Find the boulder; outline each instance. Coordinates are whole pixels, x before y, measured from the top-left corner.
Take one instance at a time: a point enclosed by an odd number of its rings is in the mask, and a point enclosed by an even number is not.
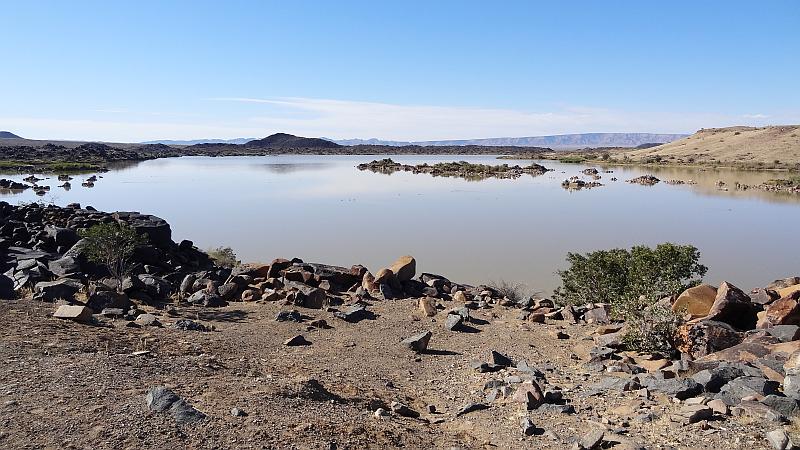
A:
[[[85,323],[91,321],[93,312],[90,308],[84,306],[72,305],[60,305],[53,315],[54,318],[77,321]]]
[[[681,293],[672,305],[672,311],[681,314],[685,312],[689,314],[693,317],[704,317],[708,315],[716,299],[717,291],[715,287],[706,284],[702,284],[688,289]]]
[[[796,325],[777,325],[765,329],[766,332],[784,342],[789,342],[794,341],[800,338],[800,326]]]
[[[754,303],[764,305],[771,303],[771,302],[780,298],[780,294],[776,291],[771,289],[757,288],[752,290],[749,294],[750,299]]]
[[[456,314],[448,314],[445,323],[445,328],[450,331],[457,331],[462,328],[463,322],[463,316]]]
[[[82,284],[74,280],[68,279],[61,279],[50,282],[40,282],[35,285],[35,292],[34,299],[51,302],[60,299],[66,300],[70,301],[74,299],[74,295],[82,288]]]
[[[82,275],[81,272],[81,266],[77,259],[69,256],[66,256],[48,263],[48,269],[54,274],[59,277],[74,277]]]
[[[745,376],[733,379],[724,385],[720,390],[716,397],[730,406],[740,404],[743,398],[754,396],[759,399],[763,399],[766,395],[777,394],[779,383],[756,376]]]
[[[370,313],[367,310],[365,306],[361,305],[355,305],[343,309],[342,311],[338,311],[334,313],[334,316],[341,319],[351,323],[356,323],[368,317]]]
[[[142,274],[138,276],[139,281],[141,281],[143,286],[142,290],[155,299],[165,299],[171,295],[173,289],[171,283],[170,283],[162,278],[148,274]],[[127,292],[127,289],[122,288]]]
[[[172,243],[170,225],[165,220],[155,216],[142,214],[135,212],[117,212],[112,214],[113,218],[118,221],[123,222],[134,229],[137,233],[145,235],[152,244],[158,247],[168,247]]]
[[[437,314],[436,303],[436,299],[430,297],[426,297],[419,300],[419,309],[422,313],[428,317],[432,317]]]
[[[606,324],[610,323],[610,316],[609,318],[610,306],[608,305],[603,305],[587,310],[584,314],[584,319],[587,323],[592,324]]]
[[[46,234],[54,240],[55,244],[59,247],[69,248],[75,245],[80,239],[76,231],[68,228],[63,228],[47,225],[45,229]]]
[[[705,369],[693,374],[692,379],[702,385],[705,391],[705,392],[718,393],[723,386],[736,378],[745,376],[744,371],[740,368],[730,365],[719,365],[718,367],[710,369]]]
[[[146,402],[149,409],[156,412],[169,412],[173,417],[178,425],[187,425],[205,420],[206,415],[194,408],[172,391],[162,385],[151,389],[146,396]]]
[[[758,322],[759,328],[766,328],[777,325],[800,325],[800,296],[800,291],[796,291],[773,302],[767,306],[763,319]]]
[[[113,291],[98,291],[90,296],[87,302],[88,307],[95,311],[101,311],[108,308],[119,308],[127,311],[133,304],[126,294]]]
[[[394,273],[397,280],[401,282],[410,280],[415,277],[416,269],[416,260],[411,256],[402,256],[390,265],[389,269]]]
[[[16,295],[14,291],[14,283],[12,279],[5,275],[0,274],[0,299],[13,299]]]
[[[717,290],[717,295],[706,319],[726,323],[739,330],[745,331],[755,328],[757,320],[757,314],[760,309],[760,305],[753,304],[748,296],[742,291],[728,282],[723,282]]]
[[[675,341],[676,348],[682,352],[688,354],[694,358],[698,358],[722,350],[732,347],[741,343],[745,335],[726,323],[712,320],[702,320],[687,323],[680,326],[677,331]]]
[[[409,349],[418,353],[422,353],[426,351],[431,337],[432,337],[432,331],[426,331],[405,339],[400,343]]]
[[[389,284],[390,280],[394,278],[394,273],[391,269],[386,268],[379,270],[376,274],[374,278],[374,282],[376,285],[385,284]]]
[[[312,343],[305,339],[306,338],[302,335],[296,335],[289,339],[284,342],[283,344],[287,346],[305,346],[312,345],[310,344]]]
[[[536,409],[544,403],[545,396],[538,384],[535,381],[531,380],[520,384],[511,399],[516,402],[525,404],[527,410],[532,410]]]
[[[295,281],[287,281],[285,285],[287,289],[297,291],[297,294],[295,304],[308,308],[316,309],[320,309],[326,306],[327,300],[327,296],[324,290]]]
[[[800,284],[796,284],[780,289],[778,289],[777,292],[780,296],[781,297],[785,297],[795,292],[796,292],[800,291]]]

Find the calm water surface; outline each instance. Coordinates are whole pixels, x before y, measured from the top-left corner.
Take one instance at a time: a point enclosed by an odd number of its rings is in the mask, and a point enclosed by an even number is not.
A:
[[[174,240],[191,239],[201,248],[231,246],[243,261],[269,261],[278,256],[343,265],[362,264],[375,270],[408,253],[417,257],[418,270],[439,273],[459,282],[476,283],[502,279],[524,282],[532,289],[548,292],[558,285],[555,271],[564,266],[565,253],[668,241],[694,244],[702,251],[702,261],[711,268],[706,279],[715,284],[726,278],[746,290],[777,278],[800,274],[799,228],[800,220],[800,196],[779,195],[757,191],[722,191],[716,187],[717,180],[755,184],[775,175],[766,173],[680,169],[613,168],[614,174],[602,174],[603,187],[573,192],[562,189],[559,182],[591,166],[539,161],[555,171],[538,177],[475,181],[400,173],[388,175],[359,171],[353,166],[376,158],[367,156],[275,156],[267,157],[187,157],[149,161],[114,169],[88,189],[79,185],[88,175],[75,176],[71,191],[64,191],[54,177],[39,184],[51,185],[50,193],[40,198],[30,190],[20,194],[0,192],[0,199],[11,202],[42,201],[64,205],[74,201],[108,211],[133,210],[158,215],[172,224]],[[530,164],[526,161],[498,161],[491,156],[391,156],[395,160],[410,164],[459,160],[488,163]],[[646,172],[665,179],[695,180],[699,184],[675,186],[660,183],[652,188],[623,182]],[[5,178],[20,180],[25,176],[4,174]]]

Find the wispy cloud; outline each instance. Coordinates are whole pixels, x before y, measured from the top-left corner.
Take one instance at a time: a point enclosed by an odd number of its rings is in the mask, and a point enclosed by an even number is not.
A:
[[[761,123],[766,116],[747,117],[710,113],[670,113],[647,111],[628,111],[580,106],[566,106],[547,111],[529,111],[493,108],[409,105],[295,97],[281,98],[222,97],[211,99],[215,101],[264,104],[264,112],[249,120],[268,128],[312,136],[324,136],[337,138],[360,137],[377,137],[385,139],[406,140],[453,139],[593,132],[660,132],[669,133],[692,132],[703,127]]]
[[[700,128],[739,125],[766,125],[772,123],[800,123],[800,114],[783,113],[779,115],[752,114],[744,115],[692,112],[633,111],[582,106],[561,106],[539,111],[496,108],[401,104],[295,97],[260,98],[250,97],[216,97],[204,99],[194,110],[165,113],[136,111],[123,108],[98,108],[88,117],[0,117],[1,126],[25,136],[46,139],[95,140],[129,142],[160,139],[235,138],[246,136],[264,136],[277,132],[285,132],[305,136],[339,138],[375,138],[406,141],[528,136],[588,132],[640,132],[671,133],[692,132]]]

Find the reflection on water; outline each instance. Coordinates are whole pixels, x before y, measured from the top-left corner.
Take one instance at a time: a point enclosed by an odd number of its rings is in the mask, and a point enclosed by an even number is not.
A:
[[[539,160],[540,164],[555,170],[539,176],[475,181],[401,172],[388,175],[356,170],[356,165],[376,159],[369,156],[273,156],[265,157],[186,157],[114,165],[90,188],[82,186],[92,174],[76,175],[68,192],[59,187],[54,175],[39,183],[55,186],[41,198],[29,189],[20,193],[0,192],[4,201],[41,201],[63,205],[76,202],[103,210],[135,210],[159,215],[171,222],[176,241],[187,237],[203,248],[231,246],[244,261],[268,261],[279,256],[344,265],[362,263],[375,270],[402,254],[413,254],[418,260],[418,270],[441,273],[459,281],[475,283],[502,279],[525,282],[533,288],[549,291],[557,285],[555,270],[563,268],[565,253],[670,241],[698,245],[703,255],[703,262],[711,268],[707,280],[715,284],[725,278],[745,289],[800,272],[800,252],[796,252],[796,225],[800,219],[800,196],[757,191],[737,191],[732,188],[736,182],[755,185],[781,174],[688,168],[599,167],[601,187],[573,191],[562,189],[561,182],[575,175],[588,182],[595,179],[581,172],[591,166]],[[410,164],[463,160],[475,163],[529,165],[530,161],[496,160],[491,156],[407,156],[391,156],[395,161]],[[625,182],[650,172],[662,180],[692,180],[697,184],[642,186]],[[29,174],[0,175],[18,181]]]

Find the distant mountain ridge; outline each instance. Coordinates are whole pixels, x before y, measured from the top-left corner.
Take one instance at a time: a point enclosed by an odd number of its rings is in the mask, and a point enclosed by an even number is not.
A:
[[[376,145],[399,146],[409,145],[430,146],[464,146],[468,145],[491,146],[546,147],[554,149],[576,149],[590,147],[635,147],[645,144],[661,144],[671,142],[688,136],[688,134],[625,133],[583,133],[579,134],[572,134],[520,137],[508,137],[458,140],[422,141],[403,142],[399,141],[387,141],[375,139],[359,139],[331,140],[339,144],[348,146],[357,145]]]
[[[0,131],[0,139],[22,139],[21,137],[10,132],[6,131]]]

